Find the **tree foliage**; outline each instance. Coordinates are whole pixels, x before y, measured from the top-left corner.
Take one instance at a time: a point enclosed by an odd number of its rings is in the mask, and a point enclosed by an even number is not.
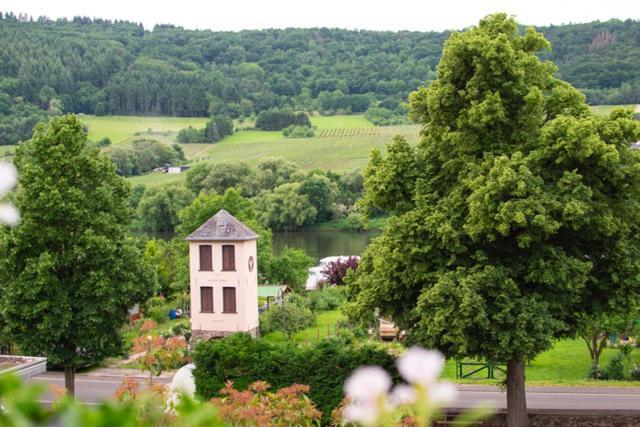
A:
[[[16,151],[15,163],[21,176],[15,202],[21,212],[22,220],[18,226],[0,231],[0,312],[7,329],[25,354],[46,355],[50,364],[70,370],[95,364],[104,358],[118,353],[120,349],[120,328],[127,318],[127,310],[135,303],[144,301],[155,285],[155,275],[143,258],[141,252],[125,235],[130,215],[127,199],[129,189],[127,183],[116,175],[113,165],[96,150],[87,148],[86,135],[78,119],[70,115],[52,119],[48,125],[41,124],[36,128],[32,139],[21,144]],[[73,383],[67,385],[73,392]]]
[[[182,185],[173,185],[165,187],[150,187],[146,189],[140,200],[138,207],[138,214],[146,228],[155,231],[173,231],[179,223],[178,213],[192,202],[194,197],[192,193]]]
[[[372,106],[394,110],[418,86],[433,79],[444,41],[451,32],[389,32],[317,28],[229,32],[195,31],[169,25],[159,25],[147,30],[137,23],[80,17],[54,20],[44,17],[33,20],[19,20],[13,13],[4,13],[0,22],[0,144],[17,142],[28,138],[33,125],[47,116],[65,112],[96,114],[195,116],[225,115],[231,118],[246,117],[276,108],[328,113],[345,112],[364,112]],[[561,77],[585,91],[591,103],[640,103],[639,81],[640,35],[638,21],[611,21],[540,28],[556,48],[551,52],[542,52],[541,56],[558,64]]]
[[[308,127],[312,126],[311,125],[308,115],[303,112],[294,112],[288,109],[277,109],[277,108],[260,112],[256,118],[255,126],[257,129],[269,131],[279,131],[293,125]]]
[[[270,279],[272,283],[279,284],[286,284],[296,291],[302,291],[307,280],[309,268],[315,264],[315,260],[309,256],[301,249],[285,247],[280,256],[274,259],[272,263]]]
[[[345,278],[350,271],[357,271],[359,263],[359,258],[354,256],[350,256],[345,259],[338,259],[338,260],[329,262],[325,267],[322,272],[327,278],[327,283],[334,285],[344,285]]]
[[[280,185],[273,190],[273,192],[265,193],[257,199],[257,206],[261,222],[274,229],[287,230],[294,230],[313,222],[317,214],[316,208],[312,205],[308,196],[300,192],[300,183],[287,183]]]
[[[262,336],[277,331],[284,333],[290,339],[293,334],[316,324],[316,316],[310,308],[303,297],[296,294],[292,294],[284,298],[283,304],[271,304],[269,309],[264,312],[260,315],[260,329]]]
[[[551,346],[555,339],[575,335],[578,315],[605,312],[615,305],[625,307],[639,295],[638,264],[640,213],[638,187],[640,169],[637,153],[629,148],[640,136],[639,125],[631,119],[631,111],[615,110],[607,117],[593,117],[579,92],[553,75],[557,68],[535,56],[540,50],[549,48],[549,42],[531,28],[520,34],[514,20],[500,14],[484,18],[477,27],[453,35],[446,43],[435,81],[413,93],[410,98],[413,118],[425,125],[423,138],[415,150],[397,139],[389,148],[387,156],[374,153],[367,171],[365,184],[367,204],[394,213],[383,234],[369,246],[350,288],[352,301],[347,313],[366,319],[376,307],[409,332],[412,341],[439,348],[450,356],[478,358],[509,363],[523,375],[522,359],[531,359]]]

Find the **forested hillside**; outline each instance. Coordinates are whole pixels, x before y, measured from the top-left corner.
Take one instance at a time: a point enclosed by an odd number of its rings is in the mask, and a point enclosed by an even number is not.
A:
[[[402,112],[401,103],[413,89],[433,79],[443,42],[451,33],[358,31],[318,28],[230,32],[194,31],[166,25],[147,30],[135,23],[77,18],[66,20],[33,19],[5,13],[0,18],[0,144],[14,143],[25,137],[33,124],[49,115],[64,112],[103,114],[194,116],[222,114],[232,117],[249,116],[273,107],[283,107],[324,113],[343,112],[363,112],[374,105]],[[559,75],[582,89],[593,103],[640,103],[640,22],[630,20],[539,28],[553,44],[553,51],[544,55],[559,65]]]

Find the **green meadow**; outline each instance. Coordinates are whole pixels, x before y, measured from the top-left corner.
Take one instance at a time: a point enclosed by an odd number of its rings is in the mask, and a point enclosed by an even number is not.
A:
[[[605,115],[611,112],[615,108],[627,108],[635,111],[640,113],[640,105],[630,104],[624,105],[600,105],[590,106],[591,110],[596,114],[601,115]]]
[[[316,137],[308,138],[284,138],[281,132],[248,130],[240,131],[215,144],[181,144],[191,165],[203,162],[210,163],[218,163],[243,161],[253,165],[267,157],[281,157],[307,170],[315,168],[328,169],[340,172],[361,169],[367,164],[370,152],[374,147],[384,151],[387,143],[397,134],[405,136],[410,143],[417,143],[420,127],[415,125],[376,127],[361,115],[345,116],[311,117],[311,121],[319,130]],[[174,144],[177,130],[159,130],[159,126],[153,127],[151,133],[145,130],[149,118],[145,118],[145,125],[134,125],[127,121],[128,134],[121,133],[120,143],[125,143],[136,137],[155,139],[162,143]],[[133,183],[154,186],[183,181],[185,174],[151,174],[128,178]],[[122,124],[121,117],[114,117],[114,123]],[[105,118],[99,117],[103,125],[109,122]],[[124,126],[111,127],[122,131]],[[178,126],[181,122],[174,120],[173,125]],[[132,132],[136,129],[142,129],[136,135]],[[188,127],[189,122],[182,123]]]
[[[163,117],[151,116],[103,116],[79,115],[81,121],[87,126],[89,139],[96,141],[108,136],[114,144],[120,143],[136,136],[136,133],[147,133],[150,129],[153,133],[170,132],[176,132],[189,126],[203,128],[208,118]]]

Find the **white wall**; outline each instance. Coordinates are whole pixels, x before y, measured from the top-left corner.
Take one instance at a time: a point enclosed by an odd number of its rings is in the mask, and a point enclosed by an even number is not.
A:
[[[250,331],[258,326],[257,266],[256,240],[249,241],[229,241],[219,242],[205,241],[189,242],[190,268],[191,318],[191,326],[192,330],[227,332]],[[199,271],[199,245],[211,245],[213,256],[213,271]],[[222,271],[222,245],[235,245],[235,257],[236,271]],[[237,313],[223,313],[223,287],[236,287],[236,307]],[[213,313],[201,313],[200,290],[201,286],[211,286],[213,290]],[[248,260],[251,255],[254,259],[253,271],[249,271]]]

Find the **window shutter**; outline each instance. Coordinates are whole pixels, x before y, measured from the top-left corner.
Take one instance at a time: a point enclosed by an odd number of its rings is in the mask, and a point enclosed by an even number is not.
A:
[[[223,287],[223,312],[228,313],[236,313],[236,289],[232,287]]]
[[[213,271],[212,258],[212,245],[200,245],[199,248],[200,254],[199,252],[200,258],[200,271]]]
[[[200,287],[201,297],[201,312],[213,312],[213,287]]]
[[[223,271],[235,271],[235,245],[222,245],[223,259]]]

